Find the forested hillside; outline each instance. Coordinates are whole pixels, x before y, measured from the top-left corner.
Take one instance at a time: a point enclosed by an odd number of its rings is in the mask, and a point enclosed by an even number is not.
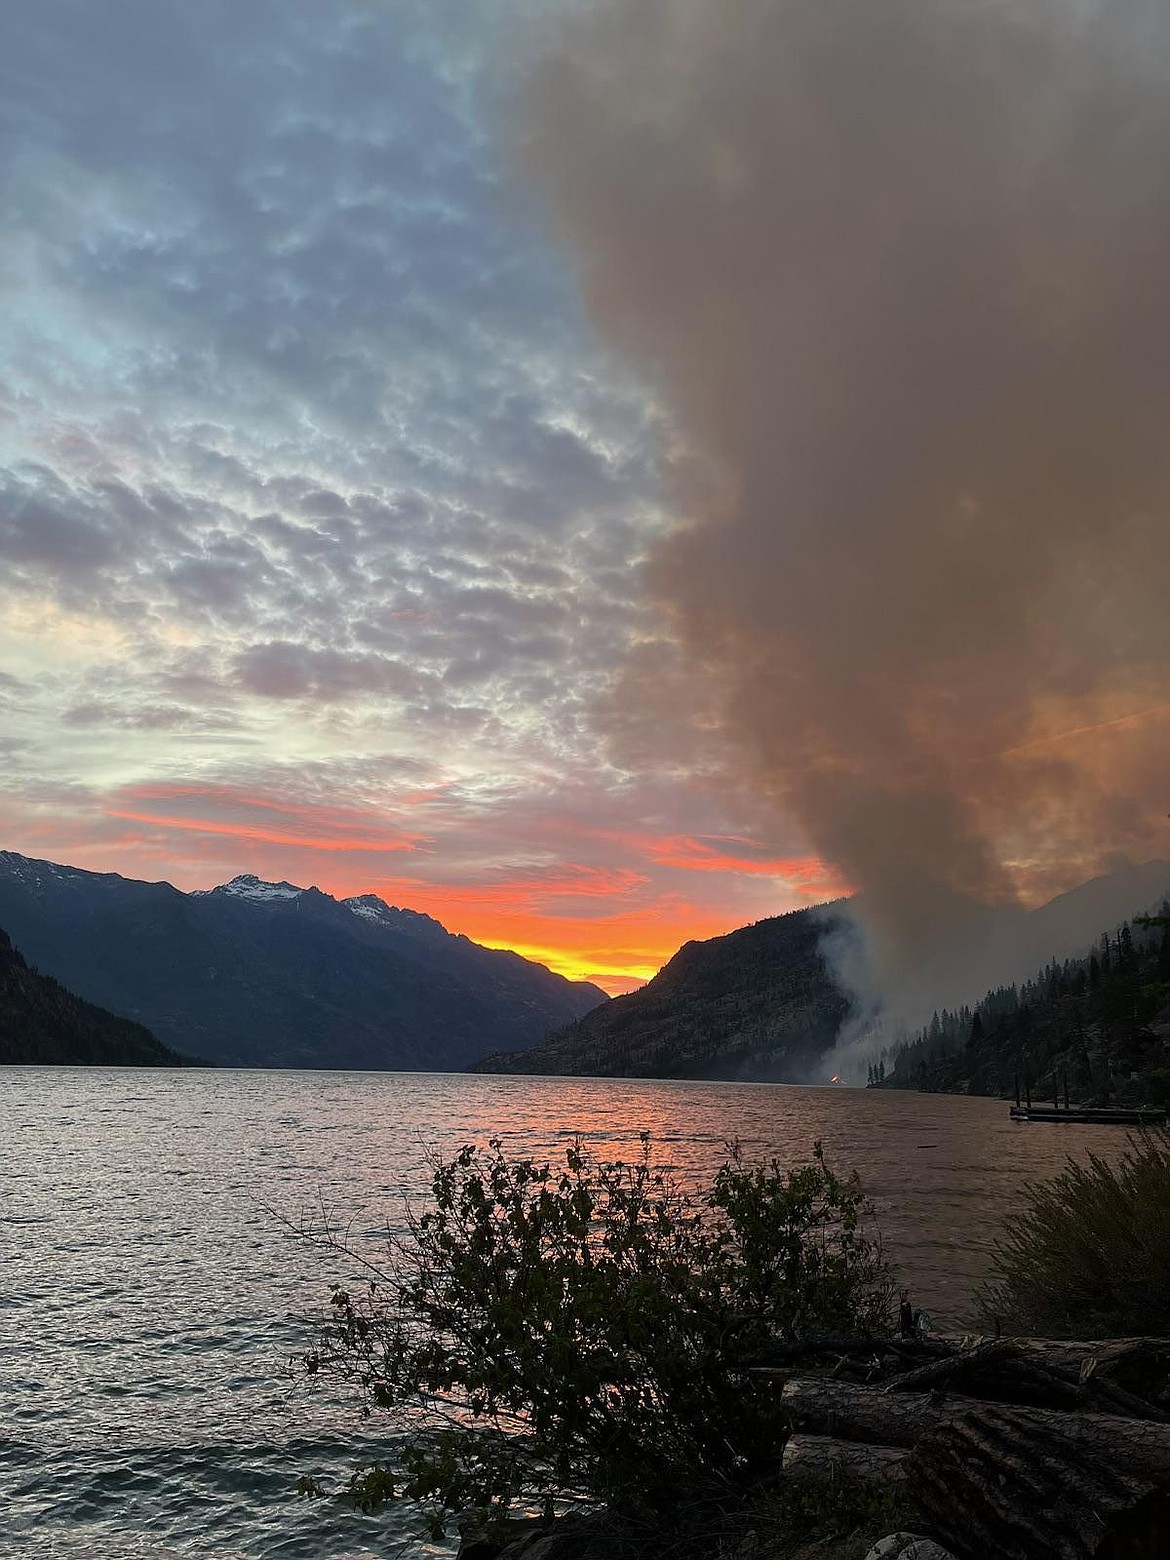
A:
[[[834,910],[830,905],[764,920],[708,941],[687,943],[644,988],[600,1006],[533,1050],[488,1057],[474,1071],[621,1076],[698,1076],[806,1081],[814,1072],[822,1054],[833,1042],[849,1005],[826,968],[820,945]]]
[[[1066,1081],[1072,1099],[1088,1102],[1170,1103],[1170,902],[1165,902],[1160,916],[1136,920],[1102,936],[1091,956],[1052,964],[1027,983],[991,991],[975,1008],[937,1014],[927,1028],[875,1064],[886,1086],[995,1095],[1012,1094],[1017,1075],[1037,1097],[1049,1096]]]
[[[186,1059],[162,1045],[146,1028],[79,999],[54,980],[30,968],[4,931],[0,931],[0,1064],[174,1066],[189,1065]]]

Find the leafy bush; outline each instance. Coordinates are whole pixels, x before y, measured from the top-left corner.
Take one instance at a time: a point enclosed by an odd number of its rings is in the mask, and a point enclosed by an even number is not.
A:
[[[485,1151],[469,1146],[433,1167],[433,1202],[411,1218],[408,1239],[391,1244],[384,1270],[356,1289],[337,1289],[306,1368],[337,1373],[359,1386],[366,1408],[391,1410],[406,1436],[394,1469],[368,1469],[355,1476],[353,1493],[369,1505],[393,1493],[424,1501],[441,1527],[444,1513],[472,1504],[503,1512],[517,1499],[578,1500],[633,1514],[672,1513],[749,1488],[776,1465],[776,1393],[771,1383],[747,1372],[771,1343],[845,1332],[879,1334],[888,1329],[894,1287],[878,1247],[864,1232],[865,1203],[857,1180],[835,1177],[818,1146],[812,1163],[790,1172],[771,1163],[748,1167],[735,1151],[704,1194],[692,1193],[653,1165],[647,1136],[635,1163],[597,1163],[579,1144],[567,1149],[563,1169],[507,1157],[497,1140]]]
[[[1170,1331],[1170,1133],[1161,1131],[1129,1139],[1129,1149],[1114,1166],[1091,1154],[1085,1166],[1070,1160],[1066,1169],[1051,1180],[1027,1187],[1027,1204],[995,1251],[992,1278],[979,1298],[983,1312],[1015,1330],[1059,1337],[1084,1337],[1145,1334],[1164,1335]]]

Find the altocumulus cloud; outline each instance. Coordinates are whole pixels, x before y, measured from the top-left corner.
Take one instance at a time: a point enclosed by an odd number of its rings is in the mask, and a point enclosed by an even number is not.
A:
[[[7,17],[0,75],[0,193],[7,220],[0,286],[0,627],[12,844],[111,865],[148,862],[188,882],[240,863],[180,834],[175,814],[117,805],[127,787],[191,780],[220,801],[244,783],[281,805],[347,798],[397,831],[410,807],[423,806],[421,858],[456,906],[458,881],[483,885],[510,871],[613,884],[651,910],[670,894],[681,927],[688,902],[677,884],[634,870],[594,879],[636,836],[741,831],[695,772],[642,783],[612,765],[593,716],[630,644],[648,634],[636,568],[663,521],[657,476],[658,411],[592,341],[563,258],[548,245],[500,150],[493,82],[522,8],[475,16],[465,5],[311,1],[45,0]],[[405,802],[399,776],[413,763],[442,780]],[[777,906],[731,892],[722,925]],[[250,866],[279,868],[252,839]]]
[[[10,24],[5,68],[2,185],[13,241],[6,270],[0,540],[7,588],[70,614],[118,622],[123,669],[133,681],[202,643],[207,674],[238,694],[322,702],[424,697],[427,710],[462,686],[489,683],[488,703],[523,699],[536,662],[573,663],[575,692],[610,663],[635,611],[629,590],[615,618],[613,596],[590,578],[595,557],[627,565],[645,543],[636,520],[654,523],[652,421],[641,398],[590,351],[566,277],[501,179],[496,146],[486,130],[484,68],[495,44],[441,7],[274,3],[183,5],[124,0],[100,9],[53,0]]]

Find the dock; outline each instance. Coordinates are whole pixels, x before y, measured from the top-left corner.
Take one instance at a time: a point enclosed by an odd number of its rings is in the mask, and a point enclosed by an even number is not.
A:
[[[1097,1108],[1014,1105],[1010,1107],[1010,1119],[1019,1121],[1150,1126],[1166,1124],[1167,1112],[1163,1107],[1144,1107],[1124,1108],[1102,1107]]]
[[[1060,1095],[1060,1080],[1054,1071],[1052,1079],[1053,1101],[1051,1106],[1033,1104],[1029,1080],[1025,1073],[1022,1095],[1020,1074],[1015,1077],[1015,1103],[1010,1109],[1010,1118],[1015,1121],[1127,1125],[1142,1127],[1164,1125],[1167,1119],[1166,1107],[1149,1105],[1125,1107],[1070,1105],[1067,1069],[1063,1075],[1063,1107]]]

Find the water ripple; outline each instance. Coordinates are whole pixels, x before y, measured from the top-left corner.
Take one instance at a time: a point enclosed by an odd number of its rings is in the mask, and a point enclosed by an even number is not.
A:
[[[426,1150],[501,1137],[506,1147],[558,1161],[575,1135],[604,1157],[632,1156],[645,1129],[683,1177],[699,1178],[721,1160],[728,1139],[789,1164],[805,1159],[820,1139],[835,1167],[860,1169],[877,1207],[887,1250],[902,1263],[916,1300],[946,1318],[962,1320],[996,1232],[1026,1180],[1058,1169],[1069,1149],[1121,1142],[1112,1129],[1031,1129],[1011,1124],[1001,1103],[925,1096],[740,1085],[377,1074],[142,1071],[4,1068],[0,1077],[6,1126],[0,1148],[0,1551],[36,1560],[349,1560],[392,1553],[418,1526],[404,1509],[366,1518],[337,1501],[301,1502],[295,1479],[307,1471],[339,1485],[355,1462],[386,1447],[349,1406],[294,1390],[284,1363],[306,1347],[307,1317],[344,1273],[337,1261],[296,1241],[287,1224],[329,1215],[370,1240],[402,1224],[404,1197],[427,1186]],[[439,1552],[416,1539],[415,1557]]]

